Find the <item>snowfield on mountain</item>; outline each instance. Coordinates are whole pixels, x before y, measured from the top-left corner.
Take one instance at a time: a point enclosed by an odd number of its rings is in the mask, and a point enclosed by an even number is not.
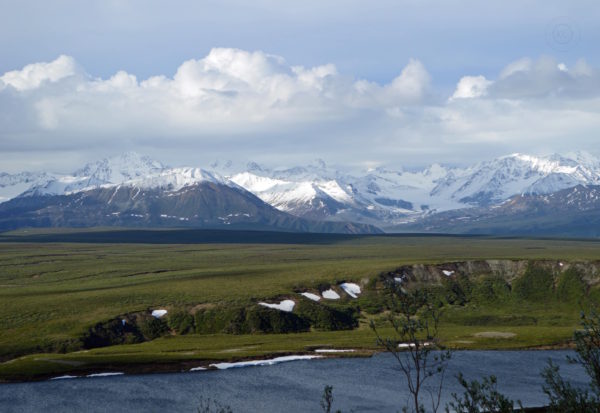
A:
[[[309,165],[284,168],[271,168],[251,162],[243,165],[216,162],[204,169],[197,167],[170,167],[148,157],[131,152],[91,163],[71,174],[57,174],[47,171],[40,172],[0,173],[0,203],[17,198],[71,195],[93,190],[114,188],[115,193],[123,188],[134,188],[132,198],[138,197],[142,190],[158,190],[174,194],[200,184],[211,183],[247,191],[277,210],[310,220],[365,223],[389,230],[396,230],[444,212],[473,208],[498,208],[513,197],[524,195],[543,196],[578,186],[600,185],[600,160],[584,152],[538,157],[521,154],[514,154],[463,167],[434,164],[421,170],[407,170],[381,167],[362,171],[348,171],[331,167],[320,161]],[[249,211],[237,211],[241,215]]]

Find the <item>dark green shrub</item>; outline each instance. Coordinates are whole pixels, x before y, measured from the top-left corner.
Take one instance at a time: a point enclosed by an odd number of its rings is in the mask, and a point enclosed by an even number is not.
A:
[[[195,315],[195,331],[200,334],[207,334],[223,332],[233,334],[245,334],[258,332],[263,333],[284,333],[302,331],[307,331],[310,327],[308,321],[302,319],[295,314],[267,308],[259,306],[253,306],[248,308],[239,307],[235,308],[217,307],[198,311]]]
[[[316,329],[329,331],[340,330],[347,330],[352,329],[358,326],[357,315],[357,310],[351,307],[339,308],[339,309],[315,302],[307,300],[301,300],[294,309],[298,316],[307,321],[310,325]]]
[[[225,332],[238,334],[243,333],[243,326],[245,318],[245,310],[242,308],[230,308],[222,306],[212,308],[199,310],[194,316],[195,332],[198,334],[211,334]]]
[[[356,302],[360,305],[361,310],[367,313],[372,314],[377,314],[382,312],[387,309],[387,302],[385,295],[373,289],[371,290],[365,289]]]
[[[335,330],[352,329],[358,325],[357,317],[359,312],[354,308],[348,307],[336,308],[306,300],[300,300],[292,312],[286,312],[259,306],[230,308],[223,306],[199,310],[194,316],[194,324],[195,332],[199,334],[229,333],[234,334],[263,333],[284,333],[308,331],[311,327],[328,331]]]
[[[202,397],[200,400],[200,404],[197,410],[197,413],[233,413],[231,406],[221,404],[219,401],[212,399],[208,398],[206,399]]]
[[[588,298],[590,303],[600,303],[600,287],[596,286],[591,288],[590,287],[588,294]]]
[[[184,311],[177,311],[169,314],[167,321],[169,328],[173,330],[178,334],[186,334],[190,333],[194,331],[194,317],[188,313]]]
[[[125,344],[138,343],[145,340],[137,325],[132,320],[128,320],[124,325],[120,318],[116,318],[102,323],[98,323],[92,327],[83,335],[82,340],[84,348],[94,348],[120,344]]]
[[[547,366],[542,373],[545,383],[543,390],[550,402],[547,410],[554,413],[571,412],[600,412],[600,315],[592,310],[589,314],[581,313],[581,320],[582,329],[574,331],[575,356],[566,356],[569,363],[580,365],[584,369],[589,378],[589,384],[584,387],[574,385],[564,379],[560,373],[559,367],[549,361]]]
[[[468,301],[470,301],[472,297],[473,285],[473,284],[470,277],[464,274],[458,274],[456,278],[459,285],[464,293],[467,300]]]
[[[553,278],[551,272],[541,267],[530,265],[522,276],[518,278],[514,281],[512,290],[515,296],[520,299],[540,302],[549,300],[554,297]]]
[[[472,293],[473,287],[472,283],[467,276],[463,274],[459,274],[456,278],[444,278],[442,282],[445,290],[445,299],[447,303],[455,305],[464,305],[470,301]]]
[[[582,298],[585,294],[587,287],[579,271],[574,268],[570,268],[561,274],[558,279],[556,290],[556,295],[559,300],[565,302],[576,302]]]
[[[234,334],[246,334],[251,332],[246,321],[247,317],[247,313],[245,308],[238,308],[240,309],[231,310],[222,315],[228,322],[224,329],[224,332]]]
[[[490,303],[505,302],[510,296],[510,286],[504,279],[498,276],[484,276],[474,282],[472,296],[473,300],[482,304]]]
[[[250,332],[279,333],[285,333],[307,331],[310,329],[310,323],[306,320],[293,313],[257,306],[249,309],[246,313],[246,317],[247,327]]]
[[[469,413],[489,412],[500,413],[512,413],[516,411],[514,408],[514,402],[502,394],[497,389],[497,380],[495,376],[484,377],[481,382],[474,380],[469,382],[464,377],[460,372],[457,378],[460,384],[465,390],[462,396],[452,392],[453,401],[446,406],[446,412]]]
[[[161,336],[166,335],[169,331],[168,327],[166,322],[160,319],[153,317],[140,317],[137,322],[139,330],[143,336],[147,340],[152,340]]]
[[[77,339],[69,339],[53,342],[51,346],[47,351],[50,352],[67,353],[75,351],[81,350],[83,346],[83,343],[81,339]]]

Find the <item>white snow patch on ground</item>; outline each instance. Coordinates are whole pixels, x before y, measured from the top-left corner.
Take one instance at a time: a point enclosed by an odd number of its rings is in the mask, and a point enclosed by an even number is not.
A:
[[[195,367],[189,370],[190,372],[199,371],[203,371],[208,369],[205,367]]]
[[[413,348],[415,347],[415,343],[399,343],[398,346],[398,348]],[[422,346],[429,346],[430,344],[429,342],[426,342],[422,343]]]
[[[361,293],[361,291],[360,286],[354,283],[343,283],[339,285],[345,292],[353,298],[357,298],[357,295]]]
[[[151,314],[152,316],[156,318],[160,318],[167,314],[168,311],[163,309],[159,309],[157,310],[153,310]]]
[[[124,373],[122,372],[106,372],[104,373],[96,373],[87,375],[86,377],[92,378],[95,377],[106,377],[113,376],[124,375]]]
[[[54,380],[71,379],[78,378],[78,376],[68,375],[64,375],[62,376],[54,377],[49,380]]]
[[[260,360],[254,360],[241,362],[227,363],[227,362],[211,364],[210,366],[221,370],[225,369],[242,367],[261,366],[268,366],[280,363],[293,361],[314,359],[316,358],[320,358],[323,356],[313,355],[299,355],[297,356],[287,356],[277,357],[272,359]]]
[[[327,290],[322,292],[321,295],[324,297],[322,298],[334,300],[340,299],[340,295],[338,293],[331,289],[329,289]]]
[[[283,300],[278,304],[274,304],[262,302],[257,303],[259,304],[259,305],[278,310],[288,312],[292,312],[295,305],[295,302],[291,300]]]
[[[454,274],[454,271],[444,270],[441,271],[447,276],[450,276]]]
[[[321,297],[315,294],[308,292],[302,292],[301,295],[311,300],[316,301],[320,301]]]
[[[353,349],[315,349],[314,351],[317,353],[339,353],[354,352],[357,350]]]

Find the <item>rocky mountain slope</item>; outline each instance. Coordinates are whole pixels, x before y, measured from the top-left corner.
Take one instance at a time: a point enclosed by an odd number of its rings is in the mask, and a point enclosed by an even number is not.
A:
[[[178,188],[166,187],[155,187],[147,188],[127,184],[86,190],[63,195],[32,195],[17,197],[0,205],[0,230],[8,230],[24,227],[87,227],[100,226],[155,227],[227,228],[300,232],[363,233],[377,233],[382,231],[370,225],[339,222],[313,221],[293,216],[275,209],[245,190],[210,181],[203,181]]]
[[[445,167],[435,164],[421,171],[408,171],[379,168],[367,171],[361,174],[344,174],[319,163],[305,167],[277,170],[255,167],[243,172],[229,174],[232,180],[277,208],[296,215],[331,220],[348,220],[373,223],[387,229],[392,229],[442,212],[467,208],[492,208],[518,194],[544,195],[581,185],[600,185],[600,161],[588,154],[576,153],[566,156],[554,155],[542,158],[519,154],[510,155],[464,168]]]
[[[469,208],[438,213],[410,223],[398,226],[394,229],[401,231],[417,232],[516,235],[559,236],[582,237],[600,237],[600,186],[587,186],[580,185],[548,194],[523,194],[514,196],[501,204],[491,207]]]
[[[249,192],[279,212],[314,221],[363,223],[394,231],[439,229],[443,232],[451,230],[454,226],[444,222],[464,213],[495,215],[504,210],[506,202],[517,196],[531,198],[558,193],[566,189],[600,185],[600,160],[586,153],[540,157],[517,154],[502,157],[461,168],[434,164],[422,170],[410,171],[401,169],[381,168],[349,172],[333,168],[320,161],[307,165],[288,168],[270,168],[253,163],[237,164],[231,161],[213,163],[206,169],[194,167],[169,167],[159,162],[135,153],[128,153],[89,164],[71,174],[62,175],[45,172],[38,173],[0,174],[0,202],[28,197],[71,196],[79,193],[113,188],[120,185],[139,190],[154,191],[161,196],[170,196],[187,187],[207,183]],[[217,216],[226,216],[230,212],[215,210]],[[249,213],[238,208],[235,213]],[[528,202],[527,208],[536,208]]]

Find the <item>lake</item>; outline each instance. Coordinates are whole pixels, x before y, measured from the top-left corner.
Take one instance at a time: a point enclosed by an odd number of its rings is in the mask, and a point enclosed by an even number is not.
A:
[[[129,412],[133,411],[154,412],[196,412],[202,398],[212,398],[232,407],[235,412],[321,412],[319,403],[324,385],[328,384],[334,386],[334,409],[359,412],[398,412],[407,400],[406,382],[390,354],[379,354],[371,358],[326,359],[295,361],[269,366],[235,368],[227,370],[72,379],[0,385],[0,412]],[[559,365],[564,377],[579,385],[583,385],[588,381],[582,368],[566,363],[565,356],[574,352],[567,350],[546,351],[455,351],[447,372],[442,406],[451,399],[451,392],[463,393],[455,377],[460,370],[468,380],[491,374],[497,375],[499,390],[514,399],[520,399],[525,406],[545,405],[546,399],[541,386],[543,381],[539,374],[549,358]]]

